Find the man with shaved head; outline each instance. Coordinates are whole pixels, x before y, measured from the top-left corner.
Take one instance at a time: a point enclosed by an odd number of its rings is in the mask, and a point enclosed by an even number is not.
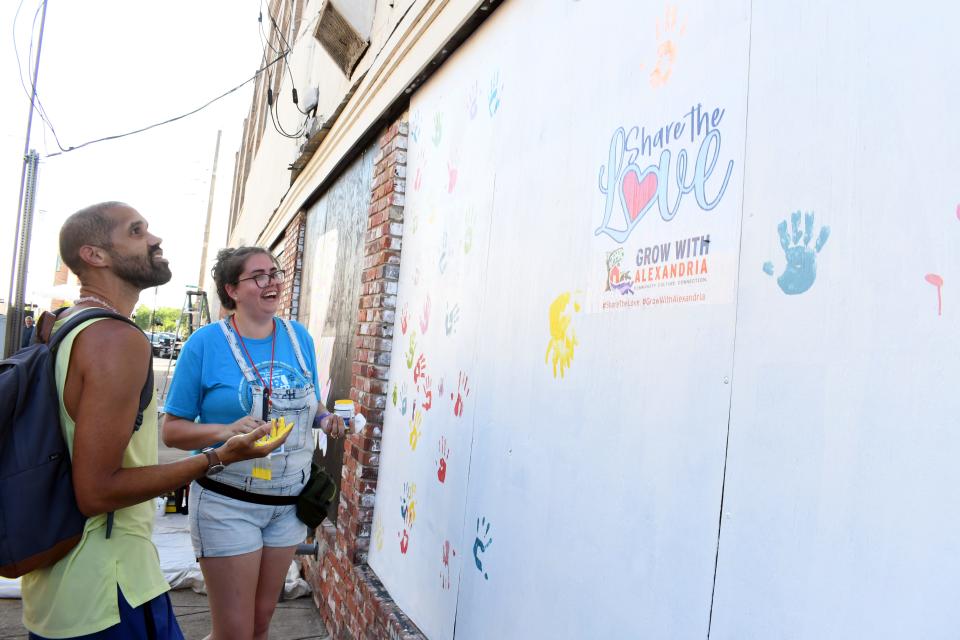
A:
[[[60,424],[71,454],[73,484],[78,506],[87,519],[80,542],[56,564],[27,574],[22,579],[23,619],[31,638],[182,639],[167,593],[169,587],[160,570],[157,552],[151,540],[155,498],[233,462],[264,456],[283,443],[285,436],[258,448],[254,442],[270,431],[262,425],[245,434],[233,436],[215,451],[159,466],[156,399],[144,410],[142,424],[135,429],[141,392],[152,363],[151,345],[143,333],[130,324],[109,317],[84,321],[63,340],[56,356],[56,377],[60,402]],[[68,218],[60,232],[60,258],[81,279],[80,296],[72,308],[58,317],[54,332],[68,316],[90,307],[101,307],[129,317],[142,290],[169,282],[172,274],[161,248],[161,239],[151,233],[147,221],[133,208],[120,202],[105,202],[82,209]]]

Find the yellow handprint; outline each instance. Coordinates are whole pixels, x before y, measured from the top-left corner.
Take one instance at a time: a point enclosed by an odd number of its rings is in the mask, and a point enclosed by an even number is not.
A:
[[[556,379],[559,370],[560,378],[564,376],[565,369],[571,365],[574,354],[574,349],[578,342],[571,325],[571,314],[566,311],[571,299],[571,292],[564,292],[551,303],[549,310],[550,337],[545,357],[545,363],[549,362],[552,354],[553,375]],[[575,312],[580,312],[580,305],[574,300],[573,307]]]
[[[415,405],[410,424],[409,442],[412,452],[416,449],[421,433],[420,427],[422,423],[423,415],[422,411]]]

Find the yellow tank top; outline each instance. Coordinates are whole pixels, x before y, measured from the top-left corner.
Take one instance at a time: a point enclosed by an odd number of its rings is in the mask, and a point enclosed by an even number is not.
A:
[[[22,577],[23,624],[31,632],[47,638],[64,638],[94,633],[120,623],[117,587],[131,607],[137,607],[170,590],[160,568],[158,553],[151,539],[156,502],[149,500],[115,512],[111,538],[106,538],[106,513],[87,519],[80,542],[72,551],[53,566],[31,572]],[[156,400],[155,396],[145,411],[140,429],[134,433],[123,455],[122,467],[129,468],[158,464],[158,438]],[[56,380],[60,398],[60,417],[65,439],[72,458],[75,423],[66,410],[62,398],[73,341],[80,332],[99,318],[84,323],[63,341],[56,358]]]

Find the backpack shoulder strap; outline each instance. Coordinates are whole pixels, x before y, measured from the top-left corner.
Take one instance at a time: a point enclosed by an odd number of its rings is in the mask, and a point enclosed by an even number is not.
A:
[[[49,337],[48,348],[55,355],[61,343],[68,335],[82,324],[90,320],[104,318],[110,318],[120,320],[135,327],[142,332],[131,319],[103,308],[91,308],[79,312],[70,318]],[[153,393],[153,373],[152,357],[148,363],[148,369],[146,379],[141,391],[138,412],[133,428],[133,432],[138,431],[143,421],[143,414],[152,399]],[[115,515],[112,511],[107,514],[106,531],[106,538],[111,538]],[[51,358],[51,366],[55,366],[55,358]]]

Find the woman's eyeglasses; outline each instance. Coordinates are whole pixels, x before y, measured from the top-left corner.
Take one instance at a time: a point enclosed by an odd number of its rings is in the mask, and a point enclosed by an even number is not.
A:
[[[246,280],[253,280],[259,289],[263,289],[270,285],[271,280],[279,284],[284,282],[285,272],[282,270],[277,270],[270,273],[262,273],[237,280],[238,284]]]

